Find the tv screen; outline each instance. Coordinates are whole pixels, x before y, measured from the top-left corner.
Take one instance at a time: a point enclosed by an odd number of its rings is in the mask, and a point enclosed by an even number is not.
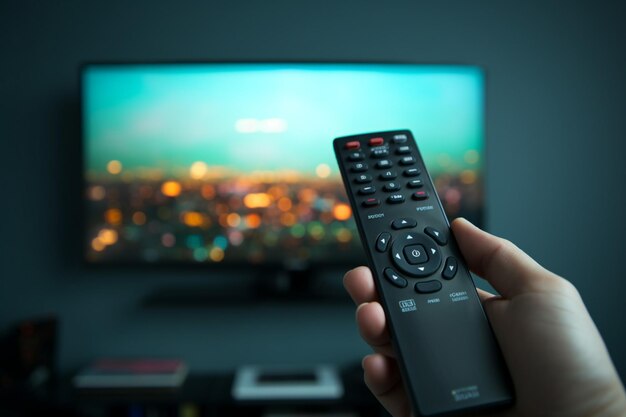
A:
[[[88,64],[81,69],[86,223],[85,258],[90,263],[282,264],[287,266],[337,264],[347,264],[365,259],[332,150],[332,138],[371,131],[410,129],[415,136],[449,217],[464,216],[480,224],[483,210],[484,78],[481,69],[471,66],[444,66],[401,64],[321,63],[155,63],[147,64]]]

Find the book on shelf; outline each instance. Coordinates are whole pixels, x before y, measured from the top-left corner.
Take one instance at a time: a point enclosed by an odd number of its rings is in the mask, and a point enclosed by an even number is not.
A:
[[[98,359],[77,373],[73,379],[74,386],[78,388],[97,388],[101,389],[130,388],[167,388],[171,389],[181,387],[188,375],[188,367],[182,360],[176,359],[125,359],[107,358],[105,359]]]

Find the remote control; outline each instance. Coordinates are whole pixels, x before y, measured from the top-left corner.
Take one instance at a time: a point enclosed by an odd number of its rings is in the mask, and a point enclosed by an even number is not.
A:
[[[399,130],[341,137],[334,140],[334,149],[361,238],[384,310],[402,375],[415,415],[428,416],[454,414],[469,410],[507,405],[513,403],[513,388],[500,351],[478,296],[473,280],[458,248],[433,183],[410,131]]]

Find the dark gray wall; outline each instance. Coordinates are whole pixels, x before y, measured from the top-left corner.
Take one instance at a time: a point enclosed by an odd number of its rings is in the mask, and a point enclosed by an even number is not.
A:
[[[135,271],[88,271],[78,261],[80,231],[78,227],[80,188],[77,64],[86,60],[174,60],[183,59],[238,60],[391,60],[423,62],[460,62],[481,65],[487,70],[488,228],[514,241],[549,268],[571,280],[579,288],[623,377],[626,373],[624,242],[624,161],[626,121],[625,30],[617,4],[604,3],[476,1],[387,2],[382,1],[303,1],[168,2],[164,1],[51,2],[5,1],[0,4],[0,92],[1,228],[0,329],[18,319],[54,313],[61,319],[60,364],[68,371],[99,355],[168,355],[185,357],[196,370],[231,369],[241,363],[352,363],[367,351],[354,330],[352,308],[348,303],[331,305],[278,305],[174,309],[141,307],[142,298],[159,286],[176,283],[218,285],[229,274],[169,270]]]

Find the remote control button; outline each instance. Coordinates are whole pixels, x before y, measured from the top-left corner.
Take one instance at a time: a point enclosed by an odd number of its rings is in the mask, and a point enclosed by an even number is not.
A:
[[[382,173],[381,173],[379,177],[380,179],[385,180],[391,180],[397,178],[398,175],[397,172],[393,171],[386,171]]]
[[[437,291],[441,290],[442,286],[441,282],[436,280],[428,280],[430,281],[419,282],[415,284],[415,291],[419,293],[425,294],[437,292]]]
[[[384,144],[384,139],[381,137],[375,137],[377,138],[373,138],[369,139],[369,145],[372,146],[380,146]]]
[[[392,194],[387,198],[387,202],[393,204],[401,203],[405,201],[405,199],[403,195],[401,194]]]
[[[419,188],[423,186],[423,183],[421,179],[416,179],[408,182],[407,185],[410,188]]]
[[[453,278],[456,274],[458,268],[458,264],[456,258],[452,257],[448,257],[445,264],[442,274],[442,277],[449,280]]]
[[[417,168],[409,168],[411,169],[406,169],[403,173],[404,176],[407,177],[412,177],[417,176],[422,172]]]
[[[404,156],[406,157],[402,157],[399,162],[402,165],[411,165],[415,163],[416,161],[414,157],[412,156]]]
[[[428,193],[425,191],[417,191],[412,194],[412,198],[415,200],[426,200],[428,197]]]
[[[390,233],[384,232],[378,236],[378,237],[376,241],[376,250],[380,252],[385,252],[388,246],[391,237]]]
[[[376,164],[376,168],[381,169],[389,168],[394,165],[393,164],[390,160],[386,159],[382,160],[381,160]]]
[[[401,188],[399,184],[395,182],[390,182],[386,184],[383,186],[384,191],[396,191],[401,189],[399,188]]]
[[[373,148],[370,156],[373,158],[378,159],[386,157],[389,155],[389,151],[387,147],[376,147],[378,148]]]
[[[380,202],[378,199],[374,198],[369,198],[362,202],[362,205],[365,207],[372,207],[377,206],[381,203]]]
[[[424,234],[418,233],[406,233],[395,238],[391,248],[391,257],[394,264],[400,272],[419,278],[429,276],[433,274],[439,269],[442,260],[440,249],[433,240]],[[427,258],[426,262],[415,264],[409,262],[409,260],[414,262],[418,259],[423,259],[415,256],[411,250],[420,248],[415,245],[421,245]],[[405,251],[408,246],[411,249]]]
[[[362,187],[358,190],[358,194],[363,195],[367,195],[372,194],[376,192],[376,188],[373,186],[364,186],[366,187]]]
[[[350,141],[345,143],[345,148],[351,150],[355,150],[360,148],[360,142],[358,141]]]
[[[410,218],[398,218],[400,219],[396,219],[392,222],[391,226],[394,230],[398,230],[408,228],[412,228],[416,226],[418,222],[414,219]]]
[[[405,134],[398,134],[393,136],[392,140],[394,144],[406,143],[407,141],[407,135]]]
[[[350,171],[355,173],[367,171],[368,167],[367,163],[359,162],[352,165],[351,164]]]
[[[372,181],[372,177],[369,175],[365,174],[361,174],[355,178],[355,182],[359,184],[361,184],[368,183]]]
[[[392,269],[387,267],[384,271],[384,275],[387,280],[394,285],[400,288],[403,288],[407,286],[407,280],[402,277],[398,274]]]
[[[424,230],[425,233],[432,238],[441,246],[443,246],[447,244],[447,236],[443,233],[436,229],[432,227],[426,227]]]
[[[396,149],[396,154],[399,155],[405,155],[410,153],[411,151],[409,146],[408,145],[404,145],[399,147]]]
[[[405,246],[403,250],[404,255],[408,262],[413,265],[420,264],[427,262],[429,258],[426,251],[422,245],[411,245],[409,246]]]
[[[353,162],[356,161],[360,161],[366,158],[363,152],[358,151],[356,152],[352,152],[348,154],[348,160]]]

